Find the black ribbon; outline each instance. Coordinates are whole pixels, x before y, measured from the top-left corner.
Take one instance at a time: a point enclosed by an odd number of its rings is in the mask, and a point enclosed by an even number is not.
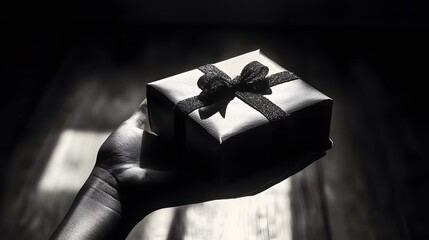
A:
[[[202,90],[200,94],[180,101],[175,105],[174,110],[176,114],[175,118],[180,117],[176,115],[186,115],[199,108],[213,104],[220,101],[229,101],[237,97],[258,111],[263,115],[271,122],[275,122],[285,118],[288,114],[275,104],[262,95],[272,92],[270,87],[293,80],[298,79],[298,77],[289,71],[285,71],[267,76],[269,69],[264,65],[256,61],[253,61],[246,65],[243,69],[240,75],[232,79],[225,73],[213,65],[210,64],[197,68],[205,74],[201,76],[197,83],[198,87]]]
[[[179,158],[183,158],[186,138],[185,118],[194,110],[223,101],[228,102],[237,97],[258,111],[264,116],[273,124],[277,126],[279,121],[286,118],[288,114],[275,104],[262,95],[271,93],[270,87],[293,80],[300,78],[288,71],[281,72],[267,76],[269,69],[264,65],[256,61],[253,61],[246,65],[243,69],[240,75],[232,79],[225,73],[213,65],[209,64],[197,68],[204,73],[197,82],[198,87],[202,90],[199,95],[179,101],[174,107],[174,135],[177,151]]]

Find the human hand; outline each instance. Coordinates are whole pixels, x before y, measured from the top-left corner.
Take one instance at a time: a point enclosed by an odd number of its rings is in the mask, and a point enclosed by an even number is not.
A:
[[[212,185],[206,182],[199,181],[197,177],[188,172],[175,169],[163,168],[161,164],[156,164],[167,161],[161,157],[166,157],[166,155],[158,156],[149,167],[142,155],[143,146],[148,145],[159,148],[156,136],[149,133],[150,129],[147,113],[147,103],[145,99],[140,105],[136,111],[129,119],[124,122],[109,136],[99,149],[95,169],[101,169],[109,174],[97,177],[110,179],[111,184],[117,190],[121,206],[122,221],[127,222],[127,225],[134,225],[149,213],[158,209],[168,207],[189,204],[226,197],[220,195],[218,186]],[[170,149],[164,149],[161,151],[170,151]],[[147,144],[148,140],[153,143]]]
[[[320,156],[312,156],[303,161],[297,159],[295,164],[291,161],[287,162],[289,171],[285,171],[285,167],[277,166],[270,170],[271,174],[261,173],[235,184],[231,183],[221,186],[212,182],[204,180],[200,177],[204,172],[195,173],[195,169],[188,171],[182,168],[164,168],[155,161],[166,162],[161,155],[152,160],[153,164],[147,165],[147,159],[142,158],[142,146],[160,147],[157,143],[157,137],[145,131],[149,130],[147,114],[147,104],[144,100],[135,113],[123,123],[108,137],[99,150],[95,167],[85,184],[78,194],[71,209],[51,238],[52,239],[124,239],[136,224],[148,214],[158,209],[218,199],[234,198],[258,193],[298,171]],[[170,151],[168,148],[162,151]],[[272,176],[277,176],[274,180]]]
[[[212,182],[202,180],[198,178],[205,173],[194,174],[183,169],[153,168],[156,163],[147,166],[142,156],[142,146],[149,145],[153,147],[157,147],[157,137],[144,130],[150,131],[147,113],[147,104],[145,100],[131,117],[119,126],[107,139],[100,148],[97,158],[96,167],[106,170],[115,181],[115,185],[119,194],[120,198],[123,220],[131,224],[135,224],[151,212],[161,208],[176,206],[195,203],[211,200],[238,197],[254,193],[253,191],[261,188],[261,184],[251,184],[244,186],[240,186],[222,187]],[[159,167],[166,160],[158,158],[153,161],[160,161]],[[170,149],[164,149],[164,151],[170,151]],[[151,144],[146,143],[151,140]]]

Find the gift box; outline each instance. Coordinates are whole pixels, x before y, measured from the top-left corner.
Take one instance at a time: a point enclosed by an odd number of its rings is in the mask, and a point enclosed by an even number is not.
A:
[[[332,99],[310,86],[293,73],[280,66],[257,50],[213,64],[208,64],[192,70],[147,84],[147,93],[148,111],[151,128],[165,144],[165,151],[171,153],[170,157],[158,161],[168,161],[171,166],[180,167],[202,176],[206,179],[224,184],[248,177],[264,170],[281,166],[280,172],[286,172],[290,175],[314,161],[314,157],[310,161],[303,156],[322,156],[332,145],[329,135],[332,106]]]

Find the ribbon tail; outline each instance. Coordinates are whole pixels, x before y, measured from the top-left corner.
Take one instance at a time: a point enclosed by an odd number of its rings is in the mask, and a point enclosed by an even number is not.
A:
[[[225,118],[226,112],[227,107],[231,99],[227,99],[222,101],[216,102],[212,104],[199,108],[199,114],[201,119],[206,119],[210,117],[219,112],[220,115],[224,118]]]

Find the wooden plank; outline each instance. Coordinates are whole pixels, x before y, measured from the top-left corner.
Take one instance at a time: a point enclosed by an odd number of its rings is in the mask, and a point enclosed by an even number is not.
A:
[[[384,96],[380,95],[368,96],[368,91],[376,89],[376,84],[380,82],[379,77],[366,62],[350,59],[344,67],[345,77],[351,80],[337,83],[332,91],[336,100],[334,112],[332,135],[335,143],[329,159],[324,162],[325,187],[333,239],[407,239],[407,230],[403,223],[403,219],[399,212],[393,187],[388,170],[389,166],[385,159],[389,149],[383,148],[383,140],[378,136],[379,127],[375,123],[382,112],[378,107],[376,102],[381,100]],[[383,94],[381,91],[376,94]]]
[[[293,239],[314,240],[312,239],[331,240],[331,228],[330,230],[327,208],[323,187],[324,179],[322,166],[327,157],[325,157],[314,163],[302,171],[291,177],[291,190],[290,195],[291,201],[292,225]]]

